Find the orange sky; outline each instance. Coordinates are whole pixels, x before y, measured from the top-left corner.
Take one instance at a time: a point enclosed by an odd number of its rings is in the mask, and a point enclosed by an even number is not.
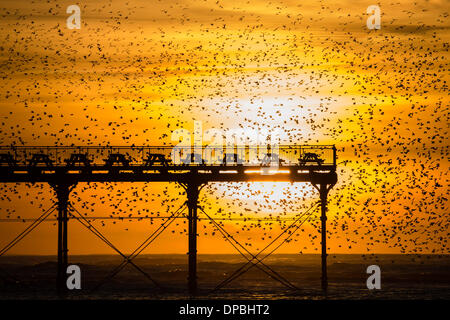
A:
[[[379,1],[382,17],[380,30],[370,32],[366,27],[366,8],[374,3],[367,1],[253,1],[239,3],[228,1],[80,1],[82,25],[80,30],[67,30],[66,23],[68,1],[17,1],[2,1],[0,12],[0,50],[2,79],[0,83],[0,145],[152,145],[173,144],[170,133],[177,128],[192,130],[194,120],[202,121],[204,129],[282,130],[284,143],[337,144],[339,184],[330,193],[329,222],[329,249],[336,253],[448,253],[448,85],[449,1]],[[293,217],[318,196],[311,186],[304,184],[256,184],[210,185],[202,195],[202,204],[216,217],[226,214],[259,217],[276,216]],[[145,184],[79,185],[71,199],[76,208],[92,216],[165,214],[184,201],[182,190],[174,185],[149,183]],[[51,205],[51,190],[45,185],[23,186],[0,186],[1,219],[34,218]],[[133,250],[156,226],[148,223],[104,220],[95,222],[110,240],[126,252]],[[52,222],[41,225],[9,254],[54,254],[56,250],[56,227]],[[253,250],[261,249],[270,237],[280,232],[280,225],[252,225],[247,222],[226,222],[225,226]],[[75,222],[70,222],[70,254],[113,253],[107,247]],[[187,251],[186,223],[180,220],[178,225],[168,231],[144,253],[183,253]],[[292,241],[281,248],[279,252],[319,252],[318,221],[313,219]],[[232,253],[234,249],[221,238],[206,221],[200,221],[199,253]],[[0,246],[4,245],[25,227],[24,223],[0,222]]]

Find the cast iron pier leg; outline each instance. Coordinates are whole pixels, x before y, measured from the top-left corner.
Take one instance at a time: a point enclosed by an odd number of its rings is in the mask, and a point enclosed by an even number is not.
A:
[[[320,184],[320,188],[321,212],[321,251],[322,274],[321,281],[322,290],[326,291],[328,286],[327,269],[327,256],[326,233],[326,222],[327,218],[326,214],[327,200],[328,189],[326,184]]]
[[[57,292],[59,296],[63,296],[67,293],[66,282],[66,272],[68,264],[68,251],[67,234],[68,230],[67,226],[68,218],[68,201],[70,190],[70,185],[65,183],[64,183],[54,185],[58,201],[58,215],[57,219],[58,225],[58,243],[57,256],[58,260],[57,265]]]
[[[188,277],[188,290],[190,295],[193,296],[197,294],[197,211],[199,192],[199,185],[195,183],[190,183],[187,185],[188,211],[188,249],[189,247],[188,256],[189,254],[188,263],[189,274]]]

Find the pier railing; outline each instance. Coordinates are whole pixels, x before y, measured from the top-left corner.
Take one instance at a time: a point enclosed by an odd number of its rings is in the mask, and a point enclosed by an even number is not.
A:
[[[203,165],[227,165],[238,164],[252,166],[276,164],[280,166],[336,166],[336,150],[334,145],[281,145],[273,147],[260,145],[261,146],[73,146],[69,147],[63,146],[0,146],[0,166],[27,166],[32,165],[57,166],[66,166],[71,163],[75,164],[89,164],[93,166],[100,166],[108,164],[113,160],[124,159],[128,165],[135,166],[150,165],[154,166],[163,165],[171,166],[182,165],[194,166]],[[83,163],[83,159],[88,160]]]

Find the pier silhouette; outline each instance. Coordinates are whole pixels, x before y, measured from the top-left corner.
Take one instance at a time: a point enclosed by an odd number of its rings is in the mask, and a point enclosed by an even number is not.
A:
[[[199,205],[199,194],[204,186],[211,182],[248,182],[261,181],[310,183],[319,191],[321,212],[321,263],[322,267],[321,286],[324,291],[328,287],[327,271],[326,224],[327,197],[330,190],[337,182],[336,163],[336,148],[332,145],[281,145],[273,149],[261,146],[252,146],[214,147],[208,146],[192,147],[146,146],[118,147],[107,146],[63,147],[25,147],[0,147],[0,183],[49,183],[56,192],[57,202],[29,225],[22,233],[0,250],[0,257],[6,253],[56,210],[57,214],[57,293],[63,297],[66,293],[66,271],[68,264],[68,243],[67,239],[69,219],[76,219],[124,258],[123,262],[109,275],[97,285],[96,289],[129,264],[135,268],[159,288],[164,289],[153,277],[134,263],[133,259],[152,243],[181,213],[184,209],[188,208],[188,290],[190,295],[194,296],[198,293],[197,276],[197,233],[198,211],[202,212],[239,253],[248,260],[245,264],[216,286],[214,292],[255,266],[290,289],[297,289],[290,281],[262,262],[280,246],[270,250],[274,240],[257,254],[253,254],[237,241]],[[119,250],[90,223],[89,219],[78,212],[69,201],[70,192],[80,182],[176,182],[184,188],[187,200],[179,209],[175,211],[140,245],[130,255],[126,255]],[[297,228],[304,222],[306,212],[292,222],[291,226]],[[276,239],[285,237],[286,229]],[[266,255],[262,256],[264,251],[269,251]]]

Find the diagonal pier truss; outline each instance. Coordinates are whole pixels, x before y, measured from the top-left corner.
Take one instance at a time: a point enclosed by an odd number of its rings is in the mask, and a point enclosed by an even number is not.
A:
[[[321,214],[321,263],[322,267],[321,286],[325,292],[328,286],[327,271],[326,223],[327,198],[329,191],[337,183],[336,162],[336,149],[334,145],[281,145],[274,149],[263,146],[203,147],[135,146],[128,147],[94,146],[48,147],[44,146],[28,147],[16,147],[0,146],[0,183],[49,183],[55,191],[58,203],[38,218],[25,230],[0,251],[0,256],[4,254],[49,216],[53,211],[57,209],[57,256],[58,260],[57,279],[57,291],[62,297],[66,292],[66,271],[68,264],[68,220],[74,219],[79,221],[125,259],[105,280],[109,279],[119,272],[125,265],[130,264],[142,273],[158,287],[163,288],[150,276],[131,261],[157,238],[176,218],[180,218],[181,208],[175,212],[147,239],[129,257],[122,253],[96,229],[73,206],[69,200],[71,190],[80,182],[175,182],[184,187],[187,199],[184,205],[188,210],[188,291],[193,296],[198,293],[197,278],[197,233],[198,211],[202,211],[228,241],[247,259],[247,263],[218,285],[214,290],[219,289],[253,267],[257,267],[274,279],[295,290],[295,286],[264,263],[264,259],[279,247],[274,249],[264,257],[259,258],[260,253],[253,255],[240,244],[207,214],[199,204],[199,193],[204,186],[211,182],[220,182],[224,183],[261,181],[310,183],[319,191]],[[299,228],[293,224],[301,221],[297,219],[291,226]],[[251,255],[249,259],[244,253]]]

